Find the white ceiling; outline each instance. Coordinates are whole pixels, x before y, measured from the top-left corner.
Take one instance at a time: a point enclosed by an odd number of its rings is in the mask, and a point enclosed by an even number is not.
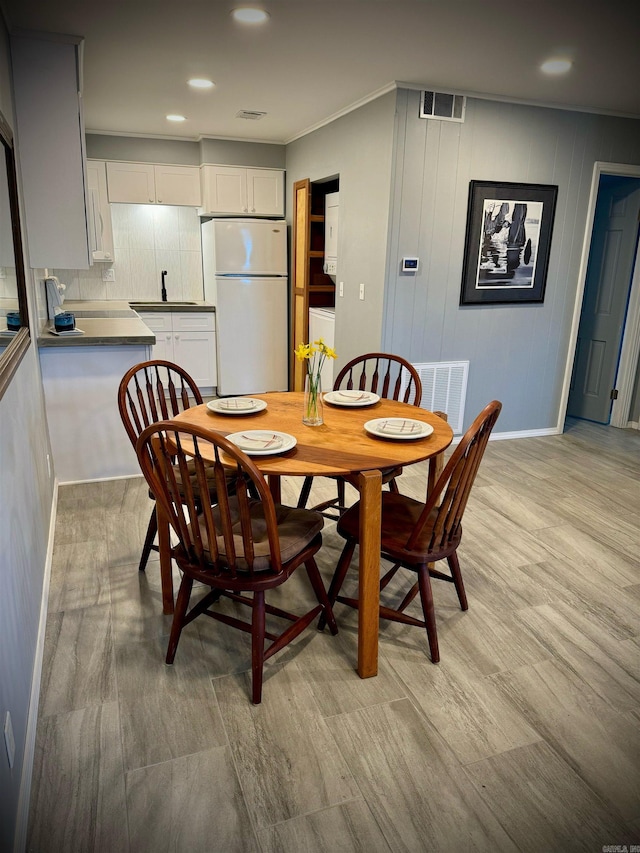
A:
[[[86,130],[195,139],[208,136],[285,143],[397,82],[416,86],[640,117],[640,2],[635,0],[607,3],[602,0],[417,0],[257,0],[253,3],[181,0],[0,0],[10,27],[84,36],[84,105]],[[237,5],[261,6],[271,14],[265,26],[241,26],[233,21],[229,11]],[[573,58],[573,71],[561,78],[543,76],[538,67],[543,60],[558,53]],[[217,85],[211,92],[191,91],[185,81],[192,76],[213,78]],[[256,122],[235,117],[239,109],[265,111],[268,115]],[[166,122],[168,113],[182,113],[188,119],[181,124]]]

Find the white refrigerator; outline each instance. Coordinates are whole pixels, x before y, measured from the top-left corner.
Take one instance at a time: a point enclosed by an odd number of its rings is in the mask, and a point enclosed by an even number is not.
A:
[[[218,394],[222,396],[258,393],[288,389],[288,296],[287,233],[285,220],[250,219],[212,219],[202,223],[202,241],[204,288],[205,299],[216,306],[216,326]]]

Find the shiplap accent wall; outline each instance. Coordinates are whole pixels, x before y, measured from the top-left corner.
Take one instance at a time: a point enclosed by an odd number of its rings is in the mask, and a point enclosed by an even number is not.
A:
[[[468,99],[464,124],[418,118],[420,92],[403,89],[397,91],[393,174],[387,271],[383,317],[382,346],[415,362],[470,360],[465,425],[494,397],[503,401],[499,430],[509,432],[549,429],[556,426],[565,367],[594,161],[640,164],[640,121],[478,99]],[[469,183],[472,179],[559,185],[545,302],[540,305],[459,307]],[[402,256],[419,256],[421,268],[413,275],[399,272]]]

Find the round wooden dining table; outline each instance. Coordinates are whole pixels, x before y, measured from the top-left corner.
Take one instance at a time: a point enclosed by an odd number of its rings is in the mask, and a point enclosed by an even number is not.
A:
[[[370,406],[337,406],[324,403],[324,423],[315,427],[302,424],[304,392],[273,392],[250,396],[266,402],[266,408],[256,413],[233,415],[216,413],[204,404],[187,409],[176,416],[175,421],[210,429],[225,435],[246,430],[270,430],[287,433],[296,438],[296,445],[282,454],[252,456],[252,460],[267,479],[275,501],[280,500],[280,477],[287,476],[357,475],[361,502],[359,564],[358,652],[357,671],[362,678],[377,675],[378,649],[380,541],[381,529],[381,470],[430,459],[429,485],[434,484],[436,461],[453,440],[453,431],[447,422],[432,412],[398,401],[382,399]],[[407,418],[431,425],[434,431],[426,438],[410,439],[371,436],[364,428],[365,422],[379,418]],[[161,573],[171,584],[171,568],[166,521],[159,517]],[[163,588],[163,602],[168,602]],[[169,592],[172,610],[173,593]]]

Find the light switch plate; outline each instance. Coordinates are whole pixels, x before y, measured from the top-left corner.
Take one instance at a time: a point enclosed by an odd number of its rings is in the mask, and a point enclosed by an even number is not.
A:
[[[359,288],[359,299],[364,301],[365,297],[365,287],[364,283],[360,283]]]

